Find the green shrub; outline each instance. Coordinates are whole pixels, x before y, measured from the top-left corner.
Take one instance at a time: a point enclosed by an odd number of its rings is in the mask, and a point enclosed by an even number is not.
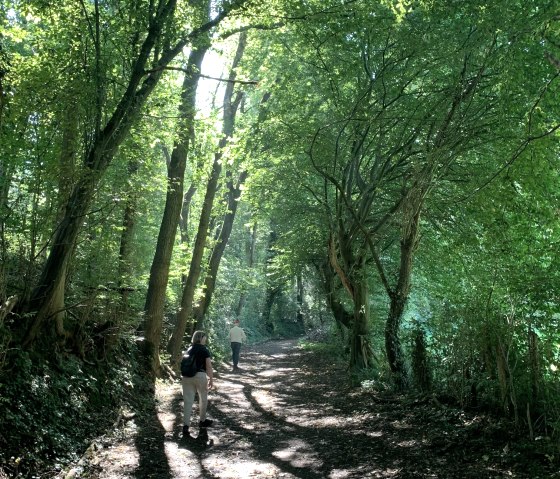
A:
[[[73,356],[67,355],[51,360],[33,356],[26,352],[15,350],[10,351],[6,366],[0,378],[0,471],[4,470],[9,475],[21,474],[26,477],[51,467],[61,467],[80,456],[92,439],[104,431],[112,424],[121,405],[131,397],[135,382],[144,380],[134,374],[136,361],[133,347],[124,347],[111,362],[91,363],[84,362]]]

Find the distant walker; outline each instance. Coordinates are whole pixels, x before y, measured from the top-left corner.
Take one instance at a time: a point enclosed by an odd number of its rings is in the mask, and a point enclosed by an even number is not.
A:
[[[238,366],[241,348],[243,342],[246,342],[247,338],[245,333],[242,328],[239,327],[239,320],[235,320],[234,325],[231,329],[229,334],[232,352],[233,372],[240,371]]]

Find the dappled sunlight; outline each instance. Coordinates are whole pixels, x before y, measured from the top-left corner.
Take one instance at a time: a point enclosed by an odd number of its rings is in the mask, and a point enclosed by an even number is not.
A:
[[[335,469],[328,475],[328,479],[346,479],[359,477],[376,478],[392,478],[400,476],[401,469],[391,468],[384,469],[380,468],[375,469],[368,469],[364,475],[354,469]],[[433,477],[434,479],[438,476],[425,476],[429,478]]]
[[[250,402],[246,396],[243,385],[222,381],[217,389],[210,391],[209,396],[210,403],[215,397],[227,397],[228,399],[227,403],[223,406],[225,410],[235,411],[235,413],[245,413],[250,412]]]
[[[289,417],[285,420],[289,423],[295,424],[306,427],[314,428],[339,426],[341,421],[349,421],[345,416],[334,414],[333,408],[325,407],[318,409],[311,409],[292,406],[284,409],[285,414]]]
[[[396,443],[396,445],[403,448],[418,447],[419,443],[418,441],[414,440],[405,440],[407,441],[403,441]]]
[[[264,370],[258,373],[257,372],[257,376],[262,377],[271,377],[275,379],[279,379],[278,377],[282,375],[290,375],[294,373],[295,368],[276,368],[274,369],[268,370]]]
[[[398,421],[392,421],[391,424],[395,429],[404,430],[408,429],[412,429],[412,426],[408,423],[404,421],[400,421],[396,420]]]
[[[258,389],[251,392],[251,397],[265,410],[269,412],[273,412],[276,414],[284,410],[285,406],[285,401],[272,394],[271,392]]]
[[[309,356],[301,358],[307,370],[296,369],[278,354],[273,343],[268,343],[265,349],[269,354],[253,354],[245,356],[242,370],[236,373],[224,371],[217,376],[216,389],[209,394],[209,417],[216,422],[204,435],[196,426],[198,406],[195,401],[190,437],[182,438],[182,398],[180,384],[162,383],[150,418],[132,417],[126,428],[127,443],[99,454],[114,474],[98,475],[95,479],[129,479],[147,477],[158,479],[343,479],[420,477],[438,479],[457,477],[520,477],[513,469],[511,474],[503,476],[507,468],[484,462],[462,463],[465,454],[458,434],[447,434],[451,426],[429,423],[431,409],[412,411],[409,404],[392,395],[387,397],[340,390],[344,375],[343,371],[321,371]],[[465,427],[477,427],[476,419],[460,416],[456,418],[465,439],[469,437]],[[505,457],[503,446],[499,450],[500,457]],[[157,419],[151,425],[149,419]]]
[[[209,471],[219,473],[220,479],[263,478],[294,477],[286,475],[279,475],[281,472],[277,467],[269,463],[263,461],[251,460],[236,458],[233,460],[225,459],[217,455],[210,455],[203,463],[204,467]]]
[[[329,474],[328,479],[346,479],[352,477],[352,472],[351,470],[343,469],[335,469]]]
[[[291,439],[293,440],[283,441],[282,448],[272,452],[272,455],[277,458],[287,462],[292,466],[298,468],[312,468],[323,463],[318,458],[318,454],[314,452],[312,447],[304,441],[297,439]]]
[[[339,416],[328,416],[323,414],[325,413],[319,413],[316,418],[310,418],[307,414],[302,414],[302,419],[298,419],[294,421],[288,420],[289,421],[305,427],[317,428],[338,427],[340,423],[341,419]]]
[[[119,445],[106,449],[100,450],[96,459],[97,462],[102,462],[104,457],[109,457],[114,467],[119,470],[128,475],[133,473],[137,466],[139,461],[139,453],[137,449],[134,445],[120,443]],[[112,476],[101,474],[98,479],[108,479]]]
[[[202,467],[199,462],[196,453],[186,448],[177,447],[177,443],[174,441],[166,441],[165,446],[165,451],[168,462],[174,478],[189,479],[202,475]],[[189,469],[185,471],[184,464],[189,463]]]

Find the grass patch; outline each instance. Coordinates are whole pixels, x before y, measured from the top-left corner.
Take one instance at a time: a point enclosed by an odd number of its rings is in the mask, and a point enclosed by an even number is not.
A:
[[[320,356],[329,357],[341,357],[341,349],[340,345],[334,343],[316,342],[305,339],[303,339],[298,342],[298,346],[302,349],[306,351],[313,352]]]

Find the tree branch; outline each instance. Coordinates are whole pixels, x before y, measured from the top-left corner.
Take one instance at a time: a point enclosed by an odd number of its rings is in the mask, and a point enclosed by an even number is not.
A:
[[[199,73],[193,73],[187,70],[186,68],[169,66],[164,66],[144,71],[146,75],[159,71],[167,70],[174,71],[179,71],[185,73],[191,74],[194,76],[198,76],[202,78],[224,82],[231,83],[236,83],[250,85],[258,85],[259,82],[256,80],[236,80],[224,78],[219,78],[213,77]]]

